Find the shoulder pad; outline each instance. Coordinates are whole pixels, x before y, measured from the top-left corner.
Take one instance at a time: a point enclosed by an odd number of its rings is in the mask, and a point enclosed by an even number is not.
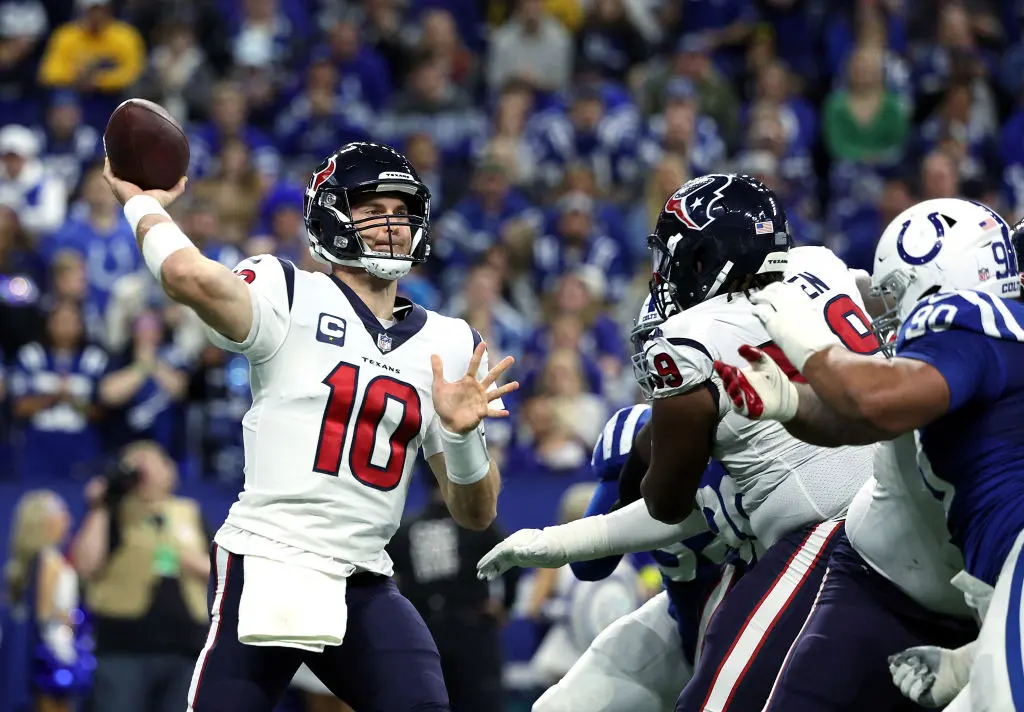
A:
[[[988,293],[970,290],[955,290],[934,295],[919,302],[903,322],[897,342],[897,353],[913,340],[931,333],[954,330],[978,333],[999,340],[1024,342],[1024,305],[1014,302],[1007,301]]]
[[[244,281],[255,289],[259,289],[273,299],[283,290],[283,295],[287,300],[288,311],[290,311],[294,300],[295,266],[289,260],[281,259],[269,254],[263,254],[247,258],[240,262],[232,271]]]
[[[618,410],[607,422],[594,447],[591,462],[595,475],[601,480],[617,478],[621,467],[630,452],[636,434],[650,418],[651,409],[648,405],[639,404]]]

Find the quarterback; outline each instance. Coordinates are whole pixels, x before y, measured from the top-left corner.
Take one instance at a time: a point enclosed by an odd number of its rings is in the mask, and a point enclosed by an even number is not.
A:
[[[398,527],[416,454],[422,449],[457,523],[477,530],[489,526],[495,515],[500,475],[486,448],[483,418],[507,416],[500,399],[518,384],[494,385],[513,361],[508,357],[489,371],[481,337],[462,320],[445,317],[397,297],[397,280],[430,255],[430,194],[407,159],[389,146],[352,142],[331,155],[313,172],[304,197],[304,213],[312,255],[331,266],[331,274],[306,272],[270,254],[247,258],[233,271],[203,256],[163,209],[184,190],[185,178],[171,191],[145,191],[104,172],[131,225],[148,267],[171,299],[197,311],[216,345],[248,357],[254,403],[244,417],[245,485],[214,541],[211,578],[213,597],[210,632],[195,669],[187,705],[194,712],[271,712],[298,668],[304,662],[334,694],[356,709],[396,712],[450,709],[437,650],[423,622],[390,578],[392,567],[384,548]]]

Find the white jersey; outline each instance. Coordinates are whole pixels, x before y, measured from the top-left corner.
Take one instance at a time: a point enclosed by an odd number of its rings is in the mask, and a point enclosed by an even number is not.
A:
[[[298,270],[289,262],[265,254],[241,262],[234,272],[250,284],[253,306],[253,327],[243,343],[235,343],[211,331],[213,343],[248,357],[253,403],[242,422],[245,457],[244,488],[214,540],[235,554],[264,556],[347,577],[356,569],[391,575],[393,566],[384,549],[399,525],[418,448],[426,458],[440,452],[439,420],[433,408],[431,354],[442,357],[445,379],[455,380],[464,376],[479,336],[462,320],[445,317],[398,299],[395,324],[386,329],[352,290],[332,276]]]
[[[913,433],[906,433],[893,440],[875,444],[874,476],[865,483],[850,506],[846,523],[846,532],[851,545],[869,565],[921,605],[938,613],[970,618],[972,614],[964,599],[963,593],[950,584],[951,578],[964,568],[963,556],[951,542],[942,503],[927,490],[917,464],[917,447]]]
[[[821,448],[793,438],[779,422],[750,420],[734,412],[721,380],[712,367],[715,360],[742,367],[749,365],[737,352],[744,343],[765,348],[787,368],[792,370],[752,311],[752,305],[743,293],[715,297],[667,319],[651,336],[644,347],[649,371],[656,378],[655,398],[670,397],[707,384],[717,404],[720,419],[712,447],[712,457],[720,461],[739,488],[753,531],[767,548],[779,538],[806,525],[843,517],[851,500],[871,473],[872,450],[868,447]],[[863,303],[852,272],[825,247],[792,248],[784,280],[797,282],[822,308],[835,331],[859,350],[874,342],[863,309]]]

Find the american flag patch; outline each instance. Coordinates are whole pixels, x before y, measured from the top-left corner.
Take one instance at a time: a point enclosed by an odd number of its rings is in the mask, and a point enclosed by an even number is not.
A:
[[[987,218],[979,223],[979,227],[984,230],[992,229],[998,225],[995,219],[991,217],[985,217]]]
[[[769,220],[755,223],[755,234],[772,234],[774,230],[773,222]]]

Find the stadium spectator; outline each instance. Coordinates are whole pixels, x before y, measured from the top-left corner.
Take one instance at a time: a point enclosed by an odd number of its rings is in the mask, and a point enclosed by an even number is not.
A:
[[[110,712],[166,711],[179,710],[187,695],[196,656],[202,647],[208,620],[206,590],[210,567],[208,553],[210,539],[196,501],[173,495],[177,485],[176,467],[165,451],[154,442],[138,441],[124,449],[117,466],[104,476],[91,479],[84,490],[89,510],[72,543],[73,562],[85,584],[85,600],[95,617],[96,657],[95,685],[92,694],[94,709]]]
[[[4,594],[9,607],[6,615],[0,615],[5,650],[0,655],[0,703],[4,709],[46,712],[69,712],[76,708],[76,700],[91,686],[94,661],[79,604],[78,576],[61,552],[71,523],[66,504],[60,496],[49,490],[31,490],[19,497],[10,529],[10,555],[4,568]]]
[[[40,0],[28,0],[21,2],[8,2],[0,4],[0,114],[10,123],[28,123],[34,120],[40,107],[36,93],[36,68],[44,47],[47,31],[52,29],[56,15],[59,11]]]
[[[545,10],[543,0],[519,0],[515,15],[494,32],[489,51],[487,71],[487,82],[492,91],[500,90],[509,80],[521,80],[543,94],[567,89],[572,74],[573,52],[572,41],[566,29]]]
[[[17,352],[11,374],[12,413],[21,435],[15,449],[16,468],[24,482],[39,478],[63,478],[81,476],[86,473],[100,454],[100,439],[94,423],[99,414],[96,404],[96,388],[107,367],[107,355],[100,347],[86,343],[82,314],[77,304],[65,301],[53,304],[46,321],[46,331],[41,339],[24,346]]]
[[[132,329],[132,337],[125,354],[114,359],[109,372],[99,384],[98,395],[101,404],[110,410],[114,422],[111,430],[114,446],[119,447],[136,440],[147,440],[155,442],[168,452],[178,452],[176,437],[180,435],[180,411],[177,405],[186,395],[188,386],[187,363],[177,346],[164,342],[165,326],[161,314],[153,310],[144,312],[135,318]]]
[[[67,196],[65,185],[59,177],[47,174],[39,157],[39,141],[35,134],[27,127],[15,124],[9,124],[0,129],[0,204],[13,208],[17,213],[22,227],[36,238],[54,231],[64,222]]]
[[[99,131],[82,121],[82,113],[78,95],[69,91],[57,91],[51,98],[44,125],[37,133],[41,140],[39,152],[40,158],[48,174],[59,178],[64,184],[66,194],[70,194],[77,186],[86,168],[103,154]]]
[[[138,79],[145,67],[145,45],[142,37],[133,26],[115,18],[111,0],[78,0],[79,18],[57,28],[49,40],[39,70],[39,81],[43,86],[76,90],[82,94],[86,103],[86,122],[98,128],[103,127],[109,114],[120,100],[122,92]]]
[[[887,165],[898,159],[907,139],[909,130],[909,116],[895,94],[886,88],[882,71],[881,57],[877,49],[868,47],[855,49],[850,61],[847,88],[833,93],[826,103],[823,120],[823,133],[830,155],[835,159]]]
[[[159,103],[173,116],[184,124],[208,116],[214,80],[206,53],[198,43],[193,28],[182,22],[172,22],[161,27],[161,40],[150,52],[147,67],[134,89],[136,95]]]
[[[42,253],[50,258],[61,250],[71,250],[80,254],[85,262],[89,291],[87,302],[101,313],[105,311],[115,282],[122,277],[137,270],[141,264],[141,258],[130,227],[126,224],[116,202],[102,177],[102,164],[95,164],[86,171],[81,184],[78,201],[69,212],[69,218],[58,230],[43,241],[40,246]]]

